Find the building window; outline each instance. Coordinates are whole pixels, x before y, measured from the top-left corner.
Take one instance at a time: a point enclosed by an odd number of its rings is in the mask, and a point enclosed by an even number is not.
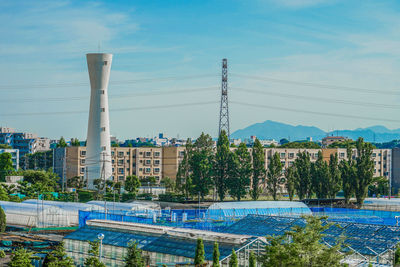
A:
[[[160,160],[154,160],[154,164],[157,165],[161,164],[160,163]]]
[[[147,157],[151,157],[151,152],[146,152],[145,156]]]
[[[123,165],[124,164],[124,160],[120,159],[119,161],[118,159],[118,165]]]
[[[108,62],[106,61],[103,62],[105,66],[106,66]]]
[[[105,112],[105,108],[101,108],[101,112]]]
[[[85,172],[85,168],[83,167],[82,167],[80,172],[83,174]]]
[[[101,127],[101,131],[104,132],[105,132],[106,128],[107,127]]]
[[[139,168],[139,171],[143,171],[143,168]]]
[[[151,168],[145,168],[145,172],[148,173],[152,172],[151,171]]]
[[[344,158],[345,156],[345,152],[344,154],[343,152],[339,154],[340,159],[341,158]]]
[[[124,179],[124,176],[118,176],[118,180],[121,181],[125,180]]]
[[[376,157],[376,153],[374,153],[373,152],[372,157]]]
[[[285,157],[285,153],[280,153],[280,158],[284,158]]]
[[[146,165],[150,165],[151,164],[151,160],[146,160],[145,163]]]
[[[124,169],[122,168],[118,168],[118,172],[119,174],[123,174],[124,173]]]
[[[115,171],[113,167],[112,170],[113,173]]]
[[[157,173],[161,172],[160,171],[160,168],[154,168],[154,172]]]
[[[105,151],[106,149],[106,147],[104,146],[102,146],[102,151]]]
[[[119,151],[118,153],[118,157],[123,157],[124,156],[124,152],[123,151]]]
[[[289,153],[289,158],[294,158],[294,153]]]
[[[180,151],[179,153],[179,157],[184,157],[185,153],[184,151]]]
[[[82,157],[85,157],[86,155],[86,151],[81,151],[81,153],[80,153]]]
[[[81,165],[84,165],[85,163],[85,159],[81,159],[81,162],[80,160]]]
[[[156,151],[155,153],[154,151],[154,156],[157,157],[161,156],[160,155],[160,152]]]
[[[100,90],[100,94],[105,94],[105,90]]]

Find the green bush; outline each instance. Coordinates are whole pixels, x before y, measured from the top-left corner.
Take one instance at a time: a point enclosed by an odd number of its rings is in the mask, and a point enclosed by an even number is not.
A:
[[[4,250],[0,250],[0,258],[5,258],[6,254],[5,254]]]
[[[174,202],[183,202],[185,199],[184,195],[180,194],[178,194],[171,192],[167,192],[169,193],[161,194],[159,196],[159,201]]]
[[[78,190],[78,196],[79,202],[86,202],[90,201],[94,199],[94,193],[93,191],[85,190]]]
[[[121,201],[124,202],[132,200],[135,200],[136,198],[136,194],[134,193],[126,193],[122,194],[122,196]]]

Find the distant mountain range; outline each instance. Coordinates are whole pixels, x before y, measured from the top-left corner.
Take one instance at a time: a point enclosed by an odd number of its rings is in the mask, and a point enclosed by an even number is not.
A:
[[[378,125],[365,128],[359,128],[352,130],[337,130],[330,132],[326,132],[316,127],[299,125],[295,126],[283,123],[267,120],[266,122],[253,124],[245,128],[236,131],[231,134],[231,138],[235,138],[246,139],[253,135],[257,136],[260,139],[274,139],[278,141],[283,138],[290,139],[289,141],[304,140],[308,137],[312,137],[315,140],[320,140],[327,135],[344,136],[355,140],[359,137],[363,137],[365,141],[378,143],[387,142],[397,139],[400,139],[400,129],[390,130],[384,126]]]

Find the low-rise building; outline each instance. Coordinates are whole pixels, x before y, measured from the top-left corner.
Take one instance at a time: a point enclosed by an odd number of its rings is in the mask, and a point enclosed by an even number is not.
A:
[[[322,139],[322,146],[325,148],[332,144],[336,142],[344,142],[351,139],[341,136],[327,136]]]

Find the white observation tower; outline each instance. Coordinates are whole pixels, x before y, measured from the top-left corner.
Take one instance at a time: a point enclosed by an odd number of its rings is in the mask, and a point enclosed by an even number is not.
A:
[[[109,119],[108,94],[108,87],[112,58],[112,54],[100,53],[90,53],[86,55],[91,88],[90,107],[89,114],[87,138],[86,149],[86,161],[85,159],[87,186],[90,189],[95,189],[93,182],[97,179],[102,179],[103,181],[110,179],[112,175],[111,154]]]

